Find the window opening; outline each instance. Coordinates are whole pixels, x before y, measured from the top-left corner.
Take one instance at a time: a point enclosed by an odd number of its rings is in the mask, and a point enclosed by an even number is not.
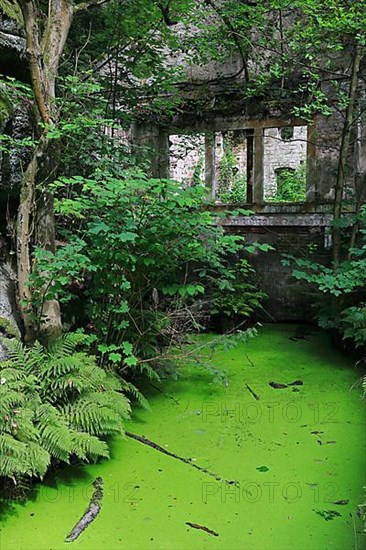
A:
[[[288,126],[280,129],[280,136],[282,140],[287,141],[293,139],[294,135],[294,127],[292,126]]]
[[[281,128],[265,128],[264,134],[263,180],[264,194],[264,200],[267,202],[304,202],[306,199],[306,163],[308,126],[292,126]],[[292,138],[289,137],[292,131]]]

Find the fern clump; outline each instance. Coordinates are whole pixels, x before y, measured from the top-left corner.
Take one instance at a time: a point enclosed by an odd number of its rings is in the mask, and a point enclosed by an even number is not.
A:
[[[129,401],[123,393],[124,387],[122,381],[111,373],[105,371],[96,365],[94,358],[77,349],[85,337],[82,335],[69,333],[46,347],[37,341],[32,347],[27,347],[17,340],[7,340],[8,359],[0,364],[0,477],[10,478],[16,483],[19,478],[37,476],[42,478],[53,460],[68,462],[73,456],[86,461],[108,456],[108,445],[101,437],[123,432],[123,421],[129,417],[130,409]]]

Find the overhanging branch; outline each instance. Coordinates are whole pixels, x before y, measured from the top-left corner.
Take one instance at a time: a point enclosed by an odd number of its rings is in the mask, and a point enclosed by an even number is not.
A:
[[[85,0],[79,4],[74,5],[74,13],[78,13],[79,12],[88,10],[89,8],[98,6],[106,3],[110,0]]]

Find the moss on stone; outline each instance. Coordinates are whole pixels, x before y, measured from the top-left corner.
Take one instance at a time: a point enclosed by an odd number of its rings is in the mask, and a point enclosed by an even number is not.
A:
[[[19,330],[12,324],[10,320],[4,317],[0,317],[0,334],[2,334],[6,336],[7,337],[15,338],[19,339]]]
[[[4,121],[5,121],[11,116],[12,112],[12,106],[10,101],[7,95],[5,87],[0,84],[0,124]]]
[[[0,8],[4,13],[7,16],[12,19],[16,21],[20,27],[23,27],[23,20],[21,11],[19,5],[16,3],[11,2],[8,0],[0,0]]]

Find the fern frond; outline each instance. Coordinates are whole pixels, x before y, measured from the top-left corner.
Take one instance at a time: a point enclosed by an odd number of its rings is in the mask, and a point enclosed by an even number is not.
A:
[[[18,457],[22,456],[25,452],[26,448],[26,444],[15,439],[9,434],[0,434],[0,454],[8,456]]]
[[[16,476],[23,475],[26,473],[27,469],[25,462],[16,457],[9,455],[4,455],[0,454],[0,477],[9,477],[13,478]]]
[[[41,444],[33,442],[29,442],[27,446],[27,453],[29,464],[28,471],[25,473],[29,476],[35,476],[43,478],[50,464],[51,460],[51,455]]]
[[[150,410],[150,406],[147,400],[144,396],[132,383],[125,380],[123,380],[122,383],[123,390],[130,393],[137,402],[145,409]]]
[[[47,350],[50,356],[61,358],[63,357],[72,355],[75,351],[78,345],[82,344],[86,340],[86,336],[81,333],[66,333],[59,338],[54,340],[48,345]]]
[[[142,363],[138,365],[138,366],[141,373],[147,376],[150,380],[155,380],[153,381],[160,382],[161,380],[159,374],[147,363]]]
[[[17,439],[22,442],[31,443],[36,442],[39,438],[39,430],[34,424],[35,413],[33,408],[22,407],[19,413],[13,415],[12,419],[13,431],[13,435],[15,434]]]
[[[103,393],[99,392],[89,393],[87,397],[88,400],[96,404],[98,409],[103,407],[105,408],[109,408],[120,416],[120,421],[128,419],[130,415],[131,411],[130,403],[126,396],[121,393],[112,391]]]
[[[9,435],[0,435],[0,476],[7,477],[13,477],[14,475],[43,476],[46,472],[50,462],[50,455],[43,449],[41,445],[32,442],[27,444],[18,441]]]
[[[24,366],[25,370],[27,374],[31,374],[35,373],[38,374],[40,367],[46,362],[47,358],[45,351],[43,347],[40,342],[35,342],[33,346],[27,349],[26,358],[26,362]]]
[[[14,389],[7,388],[3,386],[0,386],[0,424],[4,420],[6,416],[9,416],[9,411],[19,406],[24,402],[25,398],[24,396]]]
[[[56,408],[49,404],[43,404],[37,409],[35,421],[40,433],[40,440],[43,447],[45,449],[53,456],[58,459],[68,462],[72,448],[72,439],[68,425],[61,413]]]
[[[123,432],[123,421],[130,416],[130,407],[128,399],[121,393],[124,387],[116,376],[105,371],[96,365],[95,358],[77,350],[77,346],[84,340],[85,336],[80,334],[69,334],[54,342],[47,350],[38,342],[32,347],[26,347],[16,340],[7,342],[9,351],[9,359],[0,365],[0,476],[22,479],[33,476],[43,477],[53,457],[67,463],[73,455],[83,460],[93,460],[108,456],[108,445],[98,437]]]
[[[85,431],[94,435],[111,434],[121,433],[123,428],[122,423],[122,419],[128,417],[129,410],[124,402],[120,404],[120,407],[118,411],[104,404],[101,399],[93,399],[91,395],[86,399],[80,399],[71,406],[65,407],[65,416],[72,427],[79,431]]]
[[[106,391],[106,386],[107,380],[105,373],[100,369],[101,373],[96,373],[95,365],[87,367],[85,367],[73,370],[54,378],[50,381],[48,390],[51,390],[53,397],[60,401],[64,399],[70,402],[75,394],[82,395],[87,394],[91,391]]]
[[[25,367],[27,360],[27,349],[18,339],[14,339],[4,341],[5,347],[8,353],[8,358],[5,364],[11,364],[14,369],[23,371]]]
[[[14,382],[18,382],[26,377],[24,369],[22,368],[17,369],[12,367],[10,361],[6,361],[0,365],[0,376],[2,381],[1,384],[9,383]]]
[[[72,452],[79,458],[83,460],[90,460],[95,461],[99,458],[108,458],[109,454],[108,445],[103,441],[94,436],[84,432],[80,432],[74,431],[72,434],[73,448]]]

